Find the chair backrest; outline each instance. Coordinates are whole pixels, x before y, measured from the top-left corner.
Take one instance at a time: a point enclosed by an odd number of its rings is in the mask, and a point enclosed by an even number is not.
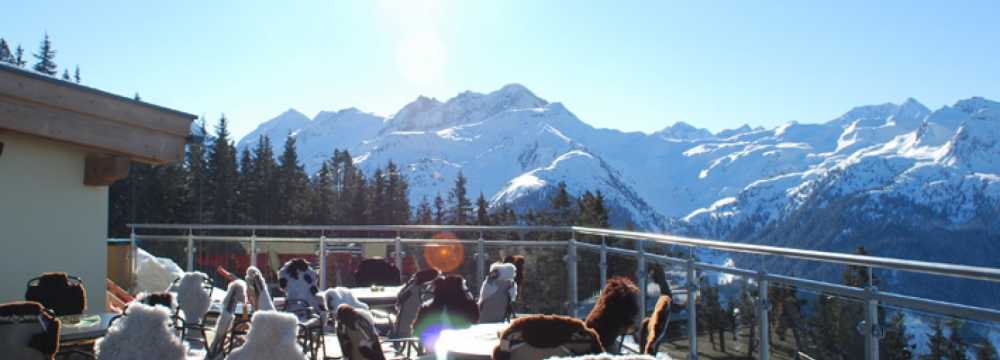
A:
[[[586,325],[598,333],[602,344],[609,353],[615,353],[619,352],[617,339],[635,329],[635,324],[640,312],[638,303],[640,291],[633,281],[623,277],[616,277],[608,280],[593,308],[586,318]]]
[[[58,350],[60,323],[50,312],[37,302],[13,302],[0,305],[0,347],[5,358],[18,359],[52,359]]]
[[[322,298],[318,295],[319,291],[319,278],[318,274],[305,259],[297,258],[285,263],[279,271],[279,285],[286,295],[286,301],[297,300],[303,301],[317,311],[325,311],[325,304]],[[292,304],[286,304],[285,311],[297,311],[296,305]]]
[[[151,306],[134,301],[127,309],[125,315],[116,321],[110,326],[106,335],[95,343],[94,349],[99,360],[119,360],[149,358],[154,358],[168,360],[184,360],[187,352],[187,346],[177,335],[170,325],[170,312],[163,306]]]
[[[307,359],[296,340],[298,328],[298,322],[294,315],[275,311],[256,311],[252,317],[250,330],[245,344],[228,355],[226,359],[231,360],[265,360],[274,359],[303,360]]]
[[[480,313],[480,322],[498,322],[508,320],[510,313],[511,303],[517,295],[518,288],[515,279],[517,269],[515,265],[510,263],[495,263],[490,265],[490,271],[488,276],[482,285],[478,304]]]
[[[653,312],[650,317],[645,318],[639,330],[638,338],[641,352],[645,354],[657,355],[660,344],[666,339],[668,324],[669,326],[672,299],[670,295],[661,295],[658,299]]]
[[[251,304],[252,302],[257,310],[276,310],[273,300],[270,295],[268,287],[260,270],[253,266],[247,267],[246,276],[246,280],[248,284],[248,294]]]
[[[401,285],[400,274],[400,270],[391,263],[382,258],[368,258],[360,262],[355,273],[355,285],[359,287],[364,287],[373,285],[390,286]]]
[[[370,312],[354,308],[346,304],[341,304],[337,310],[337,335],[344,358],[348,360],[385,360],[377,333]]]
[[[178,308],[183,315],[184,322],[192,324],[200,324],[210,308],[212,287],[209,282],[206,274],[199,272],[189,272],[184,274],[179,280],[176,287],[177,295]]]
[[[52,310],[55,316],[74,315],[82,314],[86,307],[87,301],[85,288],[79,278],[60,272],[53,272],[44,274],[28,282],[25,296],[26,300],[40,303],[48,309]]]
[[[519,318],[513,321],[509,327],[500,335],[500,343],[494,348],[492,359],[497,360],[526,359],[545,359],[551,357],[576,356],[588,354],[598,354],[604,351],[596,332],[589,328],[581,321],[572,317],[549,315],[538,315]]]
[[[432,299],[433,295],[431,287],[431,282],[441,274],[437,269],[426,269],[413,274],[397,295],[395,306],[397,314],[397,319],[392,335],[399,338],[404,338],[412,336],[412,324],[420,307],[423,303]]]
[[[247,300],[246,288],[246,284],[242,279],[229,282],[226,295],[223,301],[223,306],[222,311],[216,323],[215,336],[210,348],[210,353],[217,354],[222,351],[223,345],[229,336],[236,316],[237,306],[240,304],[245,304]]]

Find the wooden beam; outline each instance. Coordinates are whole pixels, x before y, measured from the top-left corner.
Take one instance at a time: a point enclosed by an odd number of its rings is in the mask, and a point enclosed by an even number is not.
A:
[[[143,103],[97,90],[20,71],[0,71],[0,95],[6,96],[29,102],[102,118],[133,126],[167,133],[184,137],[189,134],[191,121],[195,116]]]
[[[43,106],[0,95],[0,127],[22,133],[79,145],[92,149],[97,149],[110,154],[126,155],[140,161],[158,164],[182,161],[184,154],[185,138],[177,135],[128,125],[123,123],[71,111]]]
[[[87,186],[107,186],[118,180],[128,177],[130,160],[124,156],[114,156],[88,155],[85,161],[85,171],[83,183]]]

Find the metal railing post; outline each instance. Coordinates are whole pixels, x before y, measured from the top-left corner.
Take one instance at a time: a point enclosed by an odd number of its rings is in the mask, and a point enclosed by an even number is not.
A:
[[[477,255],[476,271],[477,287],[482,284],[485,280],[485,241],[482,232],[479,232],[479,236],[477,242]]]
[[[645,316],[646,312],[646,302],[648,281],[647,278],[645,248],[645,240],[636,240],[637,262],[636,277],[639,283],[640,294],[639,299],[639,311],[638,318],[636,321],[636,328],[641,327],[642,320]]]
[[[194,269],[194,249],[193,230],[189,228],[187,240],[187,266],[186,268],[188,272],[192,272]]]
[[[759,325],[759,334],[760,344],[759,348],[760,360],[769,360],[769,312],[771,307],[769,300],[769,283],[764,270],[758,273],[758,300],[756,308]]]
[[[865,344],[866,360],[879,360],[879,339],[884,335],[884,331],[879,323],[878,312],[879,303],[878,300],[878,290],[872,280],[872,268],[868,267],[869,276],[868,285],[865,290],[865,303],[866,319],[863,326],[861,327],[864,332],[865,340]]]
[[[321,235],[319,239],[319,247],[318,251],[320,272],[319,270],[319,282],[322,290],[328,287],[326,274],[327,270],[326,247],[326,242],[325,231],[321,231]]]
[[[687,300],[688,322],[689,350],[688,360],[698,360],[697,345],[697,318],[696,305],[698,288],[694,255],[693,252],[693,247],[690,251],[687,267],[688,296]]]
[[[257,230],[253,229],[251,234],[250,241],[250,265],[256,267],[257,267],[257,256],[256,258],[257,252],[256,235],[256,231]]]
[[[600,286],[599,291],[605,287],[607,282],[607,272],[608,268],[607,255],[608,249],[606,241],[606,236],[602,236],[602,240],[601,244],[600,253],[599,267],[600,271]]]
[[[397,232],[394,241],[395,257],[394,259],[396,268],[400,271],[400,280],[402,283],[406,281],[403,274],[403,247],[401,239],[401,232]]]
[[[573,318],[578,317],[577,310],[578,312],[578,286],[577,281],[578,277],[577,270],[577,243],[575,231],[572,234],[567,247],[567,254],[565,258],[567,264],[568,280],[568,312]]]
[[[130,244],[131,262],[130,266],[131,272],[129,275],[130,285],[129,283],[130,289],[128,290],[135,292],[138,287],[137,271],[138,273],[137,262],[138,250],[135,229],[132,225],[130,233]]]

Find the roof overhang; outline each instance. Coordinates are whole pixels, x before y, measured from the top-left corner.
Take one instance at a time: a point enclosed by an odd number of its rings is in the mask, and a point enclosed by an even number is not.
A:
[[[93,158],[118,158],[111,163],[120,164],[122,158],[153,164],[161,164],[181,161],[184,156],[184,145],[190,133],[191,122],[196,116],[150,104],[8,66],[0,65],[0,131],[8,130],[81,146],[89,150]]]

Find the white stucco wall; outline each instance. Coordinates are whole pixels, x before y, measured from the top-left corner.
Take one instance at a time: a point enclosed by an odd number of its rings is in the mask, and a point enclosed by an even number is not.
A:
[[[46,271],[60,271],[81,277],[87,289],[88,297],[87,313],[103,312],[105,308],[106,249],[106,235],[108,220],[108,188],[85,186],[83,180],[86,153],[80,148],[31,136],[0,132],[0,142],[4,143],[3,152],[0,156],[0,268],[2,272],[0,279],[0,302],[23,300],[26,282]]]

